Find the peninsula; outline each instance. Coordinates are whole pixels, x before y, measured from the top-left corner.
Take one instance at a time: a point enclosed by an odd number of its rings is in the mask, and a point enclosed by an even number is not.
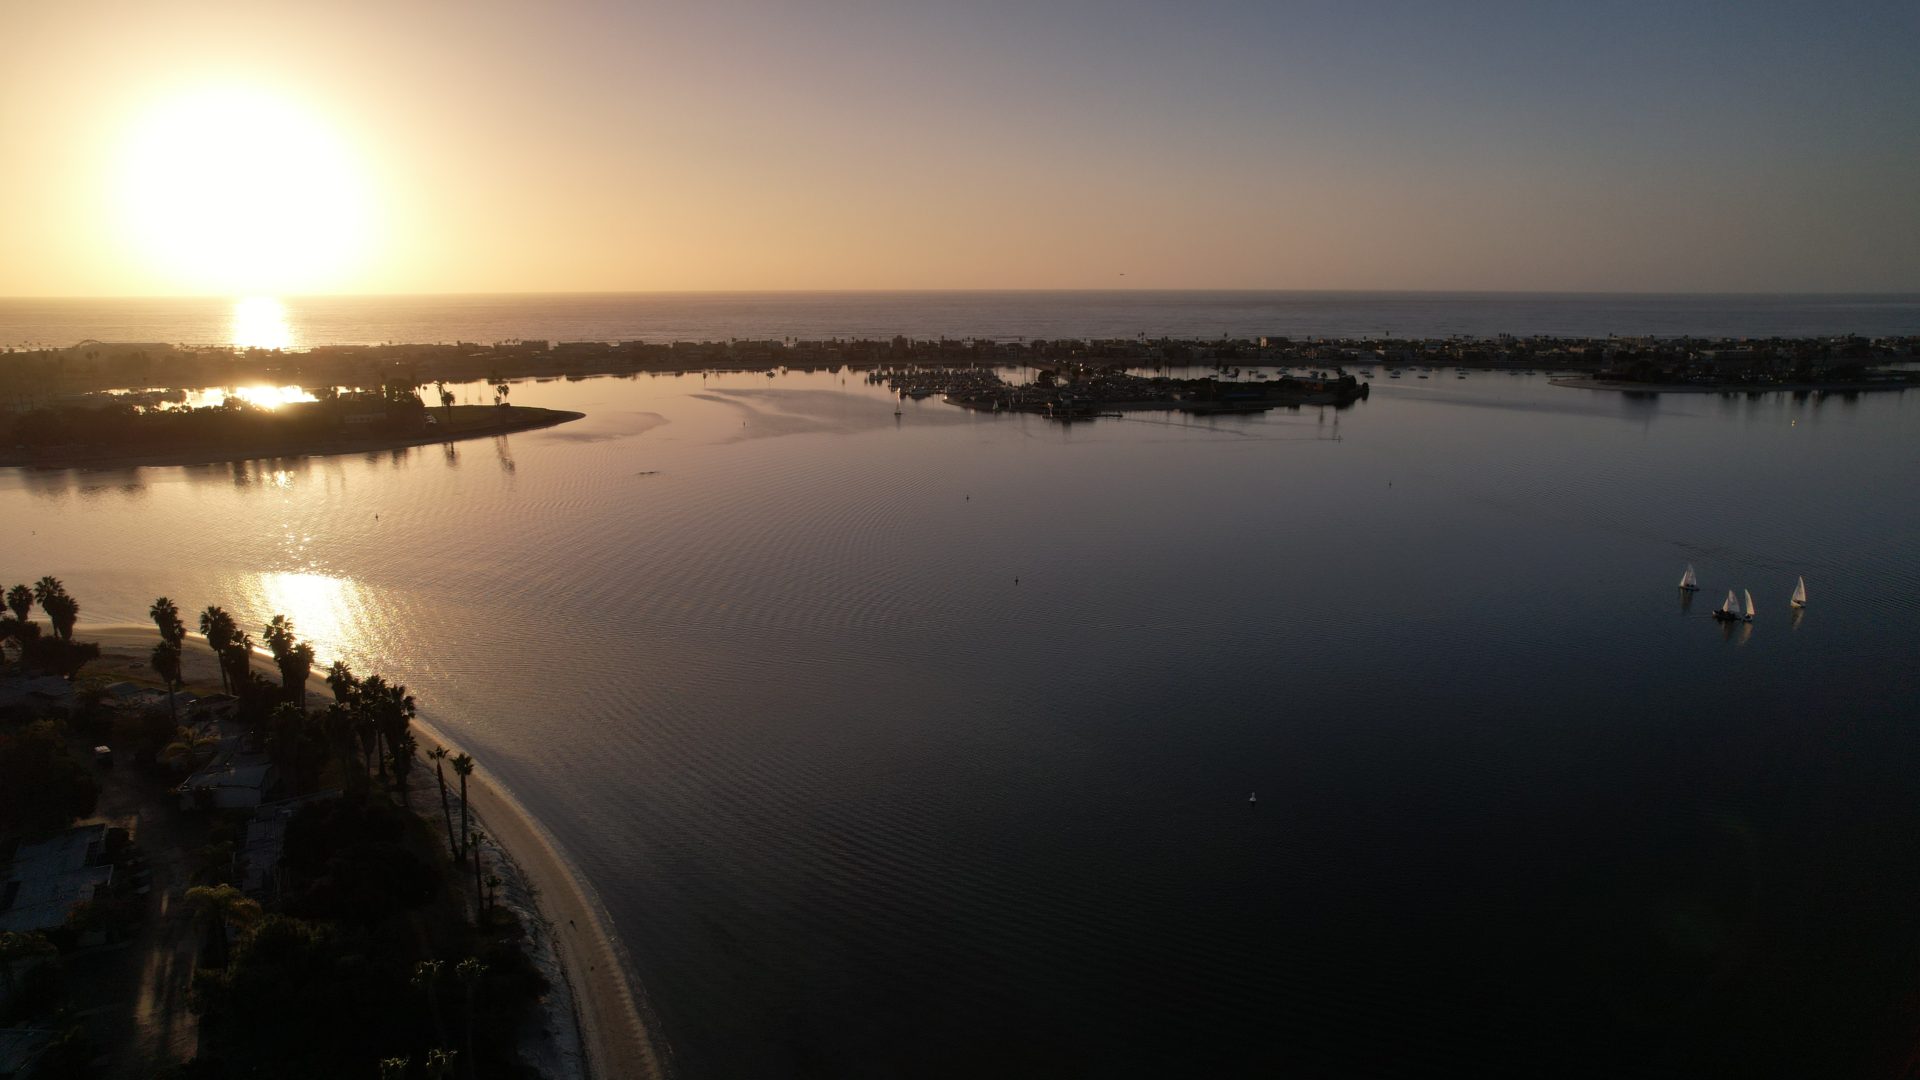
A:
[[[232,397],[213,407],[170,407],[165,395],[148,393],[112,396],[63,408],[39,408],[0,415],[0,467],[74,468],[183,465],[252,459],[371,452],[501,435],[565,423],[582,418],[579,412],[513,406],[500,399],[494,406],[445,404],[429,410],[412,385],[389,383],[378,391],[322,389],[316,399],[263,408]]]

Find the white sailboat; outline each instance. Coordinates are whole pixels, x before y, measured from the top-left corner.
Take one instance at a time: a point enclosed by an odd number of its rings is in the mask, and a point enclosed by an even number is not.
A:
[[[1804,609],[1807,605],[1807,595],[1805,582],[1803,576],[1798,578],[1797,585],[1792,595],[1791,606],[1795,609]]]
[[[1716,621],[1738,621],[1740,617],[1740,610],[1737,597],[1730,589],[1722,605],[1711,614]]]
[[[1697,577],[1693,565],[1688,563],[1678,586],[1682,590],[1690,592],[1698,591]]]
[[[1744,620],[1750,622],[1754,619],[1756,612],[1756,607],[1753,599],[1750,590],[1743,590],[1745,599]]]

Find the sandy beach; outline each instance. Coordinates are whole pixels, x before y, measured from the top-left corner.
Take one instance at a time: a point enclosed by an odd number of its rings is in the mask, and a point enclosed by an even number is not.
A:
[[[535,918],[526,920],[532,952],[550,948],[558,963],[559,979],[547,998],[549,1028],[569,1022],[576,1026],[585,1061],[568,1070],[569,1054],[552,1055],[565,1074],[604,1078],[657,1078],[666,1075],[654,1037],[644,1021],[625,954],[601,904],[549,834],[488,771],[480,760],[468,786],[473,813],[495,848],[515,865],[518,873],[500,873],[503,878],[521,877],[534,891]],[[159,635],[152,625],[82,625],[76,631],[77,639],[99,643],[103,655],[81,674],[159,685],[146,660]],[[425,751],[436,743],[459,753],[460,747],[429,720],[416,718],[413,727],[422,745],[411,788],[413,805],[423,807],[435,801],[436,784]],[[187,693],[218,692],[219,678],[212,651],[194,634],[183,651],[183,673]],[[323,679],[310,679],[310,692],[319,703],[333,700]],[[278,676],[267,657],[255,657],[263,673]]]

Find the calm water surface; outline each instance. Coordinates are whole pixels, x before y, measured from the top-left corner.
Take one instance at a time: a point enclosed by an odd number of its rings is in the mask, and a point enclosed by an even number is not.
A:
[[[1613,395],[1552,388],[1541,375],[1385,380],[1357,407],[1208,420],[1146,415],[1068,427],[893,399],[835,374],[523,383],[513,401],[586,410],[588,420],[542,433],[374,455],[178,469],[0,474],[16,579],[58,573],[94,620],[138,621],[160,592],[193,610],[217,601],[255,625],[286,611],[329,652],[397,677],[555,832],[614,914],[684,1076],[1119,1075],[1883,1075],[1903,1067],[1920,1031],[1920,664],[1920,394],[1825,398]],[[1728,587],[1753,589],[1760,619],[1727,633],[1706,614]],[[1673,586],[1690,560],[1705,588],[1689,610]],[[1814,606],[1795,619],[1786,599],[1804,573]]]

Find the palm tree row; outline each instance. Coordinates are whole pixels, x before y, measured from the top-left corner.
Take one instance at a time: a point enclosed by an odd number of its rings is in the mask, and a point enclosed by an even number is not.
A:
[[[99,655],[97,645],[74,642],[73,637],[81,607],[59,579],[47,574],[32,585],[16,585],[5,591],[4,600],[10,617],[0,617],[0,643],[11,641],[15,644],[21,662],[28,667],[57,673],[71,680],[85,663]],[[43,637],[40,626],[29,617],[36,602],[46,614],[53,633],[51,638]]]
[[[80,607],[78,601],[69,594],[60,580],[47,574],[32,585],[18,584],[5,591],[5,603],[12,616],[7,628],[7,637],[21,637],[23,628],[32,627],[31,636],[38,637],[38,627],[28,618],[36,602],[47,615],[56,637],[71,642]]]
[[[315,786],[329,752],[339,762],[342,777],[359,787],[375,777],[408,806],[409,782],[420,748],[410,727],[418,706],[406,687],[376,675],[358,676],[343,659],[329,665],[325,680],[335,699],[323,711],[306,709],[306,686],[316,660],[313,645],[299,639],[292,619],[275,614],[261,634],[281,674],[280,703],[265,716],[269,753],[300,786]],[[472,826],[468,789],[476,764],[470,755],[436,747],[427,753],[433,764],[451,859],[469,865],[474,877],[478,917],[483,919],[490,905],[479,848],[485,836]],[[251,637],[241,632],[231,614],[211,605],[200,614],[200,629],[218,658],[223,687],[245,696],[255,680],[251,668]],[[181,685],[180,649],[187,633],[176,604],[166,596],[155,599],[149,613],[161,635],[149,661],[172,692]],[[456,834],[445,767],[450,766],[459,782],[461,814]]]

